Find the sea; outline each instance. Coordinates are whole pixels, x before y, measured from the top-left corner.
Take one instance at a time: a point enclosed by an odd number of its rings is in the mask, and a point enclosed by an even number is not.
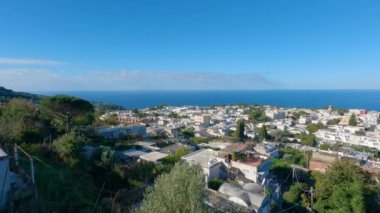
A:
[[[380,90],[238,90],[226,91],[218,90],[216,91],[57,91],[41,91],[36,93],[43,95],[49,95],[64,94],[79,97],[90,101],[111,103],[125,107],[129,109],[153,107],[161,104],[173,106],[182,106],[186,105],[201,106],[240,104],[248,104],[269,105],[292,108],[294,107],[301,108],[322,108],[330,105],[336,108],[349,109],[363,109],[380,111]]]

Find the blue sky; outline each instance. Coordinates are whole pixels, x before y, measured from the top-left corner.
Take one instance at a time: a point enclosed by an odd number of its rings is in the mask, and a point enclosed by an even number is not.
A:
[[[125,0],[121,1],[79,0],[0,0],[0,85],[17,90],[35,91],[48,90],[168,90],[179,89],[183,90],[206,89],[380,89],[380,0],[249,0],[245,1],[217,0],[179,0],[175,1],[157,0]]]

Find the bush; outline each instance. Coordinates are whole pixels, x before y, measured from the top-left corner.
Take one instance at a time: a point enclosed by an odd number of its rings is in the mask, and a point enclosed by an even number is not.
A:
[[[208,188],[212,189],[216,191],[218,190],[223,183],[223,180],[217,179],[211,179],[208,183]]]
[[[187,147],[182,147],[175,151],[175,152],[170,154],[163,159],[163,162],[167,164],[173,164],[173,166],[176,162],[180,161],[181,157],[189,153],[190,153],[191,149]]]
[[[329,150],[331,146],[328,144],[321,144],[319,148],[322,150]]]
[[[205,205],[204,204],[204,200],[206,197],[206,193],[204,185],[204,177],[202,170],[199,166],[192,166],[185,164],[176,164],[170,173],[166,173],[159,176],[156,181],[154,186],[148,190],[144,197],[145,198],[139,212],[142,213],[149,213],[154,212],[158,213],[175,212],[204,212]]]
[[[54,149],[57,153],[60,159],[61,159],[67,163],[71,166],[75,166],[79,161],[80,151],[81,153],[81,147],[87,142],[88,142],[86,138],[82,136],[78,135],[74,132],[70,132],[63,135],[59,138],[54,141],[53,144]]]

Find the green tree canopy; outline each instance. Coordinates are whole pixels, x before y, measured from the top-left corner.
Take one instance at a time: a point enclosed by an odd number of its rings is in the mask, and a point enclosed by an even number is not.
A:
[[[372,195],[379,189],[374,189],[375,184],[372,182],[367,173],[363,172],[360,167],[353,164],[348,160],[344,159],[335,162],[324,174],[315,173],[314,177],[316,181],[316,195],[317,201],[313,207],[319,212],[371,212],[375,212],[379,205],[373,209],[368,207],[372,205],[376,205],[376,201],[374,200]]]
[[[78,119],[82,116],[84,116],[88,113],[93,113],[94,111],[93,105],[89,102],[85,100],[78,98],[70,96],[62,95],[59,95],[47,98],[46,98],[41,101],[42,106],[48,111],[50,115],[56,119],[58,126],[61,126],[58,124],[63,124],[67,133],[70,131],[73,119]]]
[[[356,126],[357,124],[357,119],[355,115],[353,114],[352,114],[349,119],[349,125],[352,126]]]
[[[44,133],[47,128],[47,126],[40,116],[40,112],[37,105],[29,101],[21,99],[12,99],[6,104],[2,107],[2,112],[0,116],[0,135],[4,138],[11,141],[18,142],[27,142],[25,143],[34,142],[42,142]]]
[[[251,111],[250,116],[250,120],[254,123],[258,123],[267,121],[267,116],[265,115],[265,111],[262,109],[258,107],[256,107]]]
[[[301,192],[300,188],[298,184],[293,184],[288,191],[283,194],[283,197],[286,202],[290,203],[294,203],[300,199],[300,196]]]
[[[88,142],[86,138],[77,134],[74,132],[68,132],[70,133],[66,133],[59,138],[54,141],[53,144],[54,149],[57,153],[59,157],[71,166],[72,166],[76,165],[79,161],[80,157],[80,152],[83,145],[87,142]]]
[[[266,125],[264,125],[260,128],[259,133],[259,139],[260,141],[264,141],[268,136]]]
[[[243,141],[244,139],[245,133],[244,135],[245,127],[245,121],[242,119],[241,119],[237,121],[236,127],[235,138],[239,141]]]
[[[158,177],[153,188],[148,189],[144,200],[140,210],[141,213],[149,213],[154,212],[158,213],[177,212],[183,212],[196,213],[204,211],[204,205],[203,203],[206,195],[205,188],[205,179],[200,167],[198,166],[191,166],[187,164],[176,164],[170,173],[163,174]]]
[[[293,117],[297,119],[298,119],[302,116],[305,116],[310,114],[306,112],[301,110],[302,111],[294,111],[292,114]]]
[[[180,161],[181,157],[189,153],[190,153],[191,149],[187,147],[181,147],[173,153],[170,154],[163,159],[163,163],[164,162],[168,164],[173,164],[173,165],[179,161]]]
[[[316,124],[312,123],[308,125],[307,124],[307,129],[309,132],[310,133],[314,133],[320,129],[326,128],[322,123],[318,123]]]
[[[183,129],[181,132],[182,135],[186,138],[191,138],[195,136],[194,130],[190,128],[185,128],[187,129]]]
[[[301,143],[303,145],[311,146],[312,147],[316,145],[316,139],[314,135],[315,134],[308,133],[310,134],[304,134],[300,135]]]

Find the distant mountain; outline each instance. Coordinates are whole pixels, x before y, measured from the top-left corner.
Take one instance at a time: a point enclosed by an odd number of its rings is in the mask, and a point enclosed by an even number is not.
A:
[[[36,102],[40,101],[43,98],[48,96],[41,95],[39,95],[23,92],[17,92],[10,89],[7,89],[1,86],[0,87],[0,104],[5,103],[14,98],[17,98],[29,100]],[[100,102],[90,102],[94,105],[95,109],[108,111],[109,110],[123,110],[126,108],[125,107],[118,105],[110,103]]]
[[[0,103],[4,103],[14,98],[18,98],[30,100],[34,102],[36,102],[40,100],[43,96],[39,95],[32,94],[23,92],[16,92],[12,90],[8,89],[5,88],[0,86]]]

